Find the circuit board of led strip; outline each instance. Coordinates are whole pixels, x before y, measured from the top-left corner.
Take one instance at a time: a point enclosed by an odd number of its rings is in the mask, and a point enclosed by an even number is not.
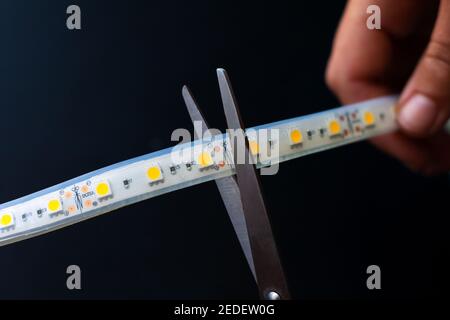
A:
[[[234,165],[232,159],[228,134],[222,134],[209,139],[194,141],[125,161],[93,172],[22,198],[0,205],[0,246],[58,229],[130,204],[182,188],[234,174]],[[380,98],[315,114],[273,123],[247,129],[250,152],[256,161],[257,167],[262,167],[367,138],[392,131],[397,128],[393,109],[398,97],[393,96]],[[263,129],[278,131],[278,138],[274,139],[269,136],[266,141],[259,139],[258,132]],[[180,154],[174,161],[173,153]],[[277,152],[266,152],[276,148]]]

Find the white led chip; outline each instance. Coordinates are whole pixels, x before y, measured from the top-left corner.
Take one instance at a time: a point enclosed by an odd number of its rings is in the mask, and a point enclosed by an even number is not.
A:
[[[246,136],[247,136],[249,150],[250,154],[254,157],[257,157],[261,152],[261,146],[258,140],[258,135],[257,131],[253,130],[250,130],[246,132]]]
[[[152,183],[162,181],[164,178],[163,173],[159,165],[157,164],[151,164],[148,168],[146,174],[147,172],[147,177],[150,182]]]
[[[215,164],[210,152],[204,151],[198,155],[198,164],[201,169],[207,168],[210,167]]]
[[[10,212],[6,212],[4,213],[0,213],[0,229],[3,229],[8,228],[14,226],[15,222],[13,214],[9,213]]]
[[[49,213],[50,214],[55,214],[60,213],[63,209],[63,207],[60,199],[58,198],[52,198],[48,200],[47,205],[47,210]]]
[[[251,140],[249,139],[248,141],[249,145],[249,149],[250,153],[254,156],[256,156],[260,154],[260,147],[259,143],[255,140]]]
[[[290,140],[290,145],[295,145],[303,143],[303,137],[302,133],[299,129],[295,128],[291,129],[290,128],[289,136]]]
[[[328,131],[330,136],[333,136],[340,135],[342,130],[340,123],[335,119],[333,119],[328,122]]]
[[[375,125],[375,117],[373,113],[369,111],[367,111],[363,113],[363,115],[362,120],[366,127],[369,127]]]
[[[95,186],[95,193],[99,199],[108,197],[112,196],[112,191],[109,182],[106,180],[105,180],[98,182]]]

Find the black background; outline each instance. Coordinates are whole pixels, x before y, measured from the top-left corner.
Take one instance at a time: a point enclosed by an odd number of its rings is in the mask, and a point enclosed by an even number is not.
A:
[[[230,74],[247,127],[315,112],[337,106],[338,102],[324,85],[324,72],[334,33],[345,1],[111,1],[3,1],[0,5],[0,121],[1,165],[0,202],[8,201],[113,163],[173,145],[169,136],[175,128],[192,128],[181,97],[181,85],[191,86],[213,127],[224,129],[225,125],[214,68],[225,67]],[[425,178],[414,174],[367,143],[359,143],[284,163],[277,175],[262,177],[262,183],[293,297],[299,299],[365,298],[374,299],[441,298],[448,282],[444,258],[449,252],[449,239],[445,217],[448,212],[449,183],[447,177]],[[257,298],[256,288],[215,185],[211,182],[161,196],[49,234],[0,248],[0,298],[137,298],[170,299]],[[82,9],[82,31],[69,31],[66,27],[66,7],[74,2]],[[372,264],[380,265],[382,273],[382,291],[369,291],[366,287],[366,267]],[[78,264],[82,270],[82,291],[66,290],[66,266]]]

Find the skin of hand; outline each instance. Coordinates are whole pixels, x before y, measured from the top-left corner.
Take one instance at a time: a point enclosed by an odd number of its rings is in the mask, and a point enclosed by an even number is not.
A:
[[[343,103],[351,103],[384,95],[402,92],[396,110],[400,131],[380,137],[371,140],[377,147],[398,159],[411,169],[426,175],[439,174],[450,170],[450,136],[444,130],[444,126],[450,115],[450,0],[349,0],[347,4],[333,43],[333,47],[326,71],[326,83]],[[381,29],[370,30],[365,23],[369,16],[367,9],[369,5],[378,5],[381,10]]]

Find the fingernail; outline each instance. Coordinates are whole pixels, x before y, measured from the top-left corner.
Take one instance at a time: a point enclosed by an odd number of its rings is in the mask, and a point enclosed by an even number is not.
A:
[[[410,98],[407,102],[400,110],[398,116],[398,120],[401,126],[408,131],[419,134],[426,134],[431,130],[436,119],[438,114],[438,110],[435,104],[431,99],[424,95],[420,94],[417,94]]]

